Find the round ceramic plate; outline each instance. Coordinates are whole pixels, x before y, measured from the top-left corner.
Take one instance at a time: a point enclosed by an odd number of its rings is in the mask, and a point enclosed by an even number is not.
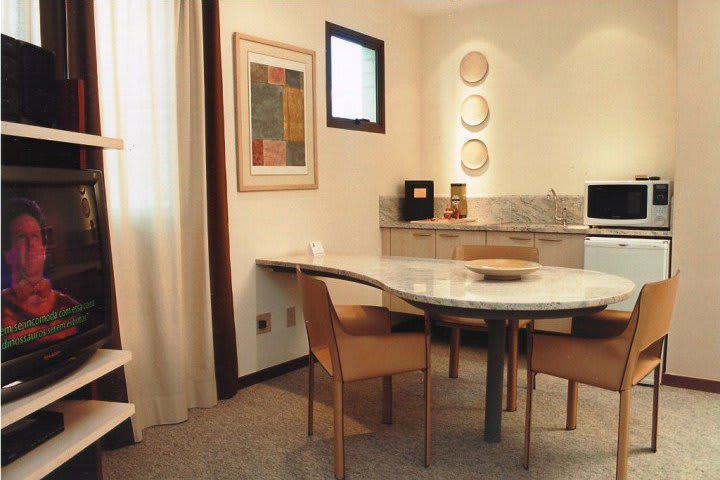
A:
[[[465,143],[462,147],[460,155],[462,164],[467,168],[472,169],[479,169],[487,162],[488,156],[487,146],[480,139],[471,139]]]
[[[461,108],[461,118],[467,125],[476,126],[484,122],[487,117],[489,110],[487,102],[481,95],[469,95],[463,102]]]
[[[466,268],[476,273],[483,274],[486,279],[501,280],[514,280],[519,279],[524,275],[537,271],[542,266],[538,263],[530,261],[511,259],[481,259],[472,261],[465,263]]]
[[[463,80],[469,83],[476,83],[481,81],[487,73],[488,69],[488,63],[486,58],[481,52],[474,51],[465,55],[461,61],[460,66],[460,75]]]

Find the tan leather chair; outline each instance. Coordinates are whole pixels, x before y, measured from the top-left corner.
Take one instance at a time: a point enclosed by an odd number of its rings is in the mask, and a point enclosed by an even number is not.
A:
[[[336,479],[344,478],[344,438],[343,387],[346,382],[381,377],[383,390],[382,411],[383,423],[392,423],[392,375],[418,370],[424,371],[425,401],[425,466],[429,466],[430,458],[430,373],[429,336],[421,333],[392,333],[389,311],[383,307],[367,306],[342,306],[334,307],[325,283],[302,273],[298,267],[297,276],[302,298],[303,312],[309,344],[308,435],[313,435],[313,406],[314,362],[318,362],[333,379],[335,473]]]
[[[530,387],[533,373],[545,373],[568,380],[568,400],[567,429],[575,428],[577,382],[619,392],[620,396],[616,478],[623,479],[627,477],[627,450],[629,426],[630,391],[633,386],[654,370],[653,421],[651,447],[654,452],[657,448],[658,408],[660,383],[661,353],[669,328],[677,290],[679,275],[660,282],[646,284],[642,289],[628,321],[624,323],[622,314],[612,311],[587,317],[578,317],[574,323],[574,336],[532,333],[532,324],[529,328],[531,336],[528,370],[528,384],[526,410],[524,467],[529,469],[531,417],[533,392]],[[590,327],[590,322],[596,318],[600,327],[596,328]],[[617,335],[607,336],[614,329]],[[581,322],[588,324],[581,327]]]
[[[452,259],[457,260],[463,260],[467,261],[480,259],[497,258],[524,260],[538,262],[539,254],[538,249],[532,247],[510,246],[461,245],[454,248]],[[483,331],[487,329],[485,321],[481,319],[457,317],[446,315],[437,315],[436,324],[451,328],[450,347],[449,372],[449,378],[458,378],[460,341],[460,329]],[[518,345],[519,329],[524,328],[529,324],[530,320],[510,320],[508,324],[508,349],[506,410],[515,411],[517,407],[517,387]]]

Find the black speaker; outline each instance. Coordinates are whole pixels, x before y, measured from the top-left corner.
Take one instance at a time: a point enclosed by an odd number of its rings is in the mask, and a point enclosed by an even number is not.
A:
[[[434,217],[434,185],[433,181],[412,180],[405,180],[405,187],[404,219],[408,221],[429,219]]]
[[[2,120],[50,127],[54,125],[56,117],[57,107],[55,88],[55,54],[51,51],[2,34],[1,43],[2,67],[1,79],[2,95]]]

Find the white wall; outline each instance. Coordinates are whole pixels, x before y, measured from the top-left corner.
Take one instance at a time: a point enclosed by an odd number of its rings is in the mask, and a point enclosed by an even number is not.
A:
[[[378,195],[396,193],[403,180],[417,175],[419,155],[419,21],[403,11],[380,0],[358,3],[338,0],[319,2],[243,1],[220,0],[221,49],[224,87],[225,123],[232,280],[238,347],[239,374],[243,375],[306,354],[305,330],[300,320],[294,328],[285,328],[285,307],[298,304],[294,294],[294,281],[289,275],[271,274],[256,268],[253,261],[258,257],[303,251],[310,240],[322,240],[327,251],[380,254],[380,232],[378,226]],[[319,190],[301,191],[237,193],[237,183],[232,32],[240,32],[315,50],[316,56]],[[325,122],[325,20],[385,40],[386,135],[327,128]],[[380,293],[367,287],[341,285],[337,282],[331,292],[337,302],[380,302]],[[273,315],[272,332],[257,336],[255,330],[255,314],[268,311]]]
[[[422,111],[422,176],[435,180],[435,192],[448,194],[451,181],[467,181],[469,195],[502,194],[544,194],[550,186],[563,194],[581,194],[584,179],[632,178],[638,172],[670,177],[674,174],[676,65],[676,1],[598,0],[521,0],[494,2],[478,7],[424,18],[421,25]],[[470,94],[482,94],[488,101],[490,113],[486,126],[476,133],[467,131],[460,123],[460,102]],[[486,54],[490,71],[480,86],[466,86],[459,77],[458,68],[463,56],[474,49]],[[458,155],[462,144],[474,135],[487,143],[490,161],[478,174],[462,168]]]
[[[677,305],[669,339],[667,372],[674,374],[720,381],[720,373],[717,368],[720,357],[720,108],[720,6],[716,1],[704,0],[680,0],[678,8],[678,105],[674,232],[673,265],[682,271]]]

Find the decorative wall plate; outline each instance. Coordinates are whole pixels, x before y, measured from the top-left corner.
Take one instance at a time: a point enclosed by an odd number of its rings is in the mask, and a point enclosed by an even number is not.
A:
[[[481,95],[470,95],[463,101],[461,109],[461,118],[467,125],[476,126],[484,122],[487,117],[489,110],[487,102]]]
[[[467,168],[472,169],[479,169],[487,162],[488,156],[487,148],[484,142],[478,139],[471,139],[464,144],[461,150],[461,154],[460,155],[462,164]]]
[[[481,52],[473,51],[464,56],[460,64],[460,75],[463,80],[469,83],[476,83],[481,81],[487,73],[488,69],[488,63],[486,58]]]

